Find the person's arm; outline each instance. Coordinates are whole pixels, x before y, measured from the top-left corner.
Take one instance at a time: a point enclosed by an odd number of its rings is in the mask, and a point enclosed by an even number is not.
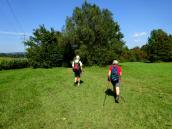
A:
[[[119,78],[121,81],[122,73],[122,69],[119,65],[118,71],[119,69]]]
[[[108,73],[108,81],[110,81],[111,73],[112,68],[111,65]]]
[[[108,81],[110,81],[111,74],[111,70],[109,70],[108,75]]]
[[[74,68],[74,61],[72,61],[72,68]]]
[[[79,61],[80,65],[81,71],[83,71],[83,65],[81,61]]]

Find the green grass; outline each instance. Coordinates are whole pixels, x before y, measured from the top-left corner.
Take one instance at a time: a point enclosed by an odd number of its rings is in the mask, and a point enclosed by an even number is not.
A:
[[[157,63],[153,64],[145,63],[122,63],[123,71],[123,80],[121,90],[121,94],[123,98],[119,104],[114,103],[114,100],[112,96],[106,96],[105,105],[103,106],[105,96],[104,92],[108,83],[107,82],[107,76],[108,68],[90,67],[85,68],[85,71],[82,76],[82,80],[85,82],[79,87],[73,87],[73,74],[71,69],[67,68],[39,69],[31,69],[31,68],[15,70],[0,71],[0,128],[3,129],[168,129],[172,128],[172,63]]]

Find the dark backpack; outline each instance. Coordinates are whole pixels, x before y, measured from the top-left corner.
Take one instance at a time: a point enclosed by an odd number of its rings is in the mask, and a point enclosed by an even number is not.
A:
[[[119,80],[119,76],[118,69],[116,66],[112,66],[111,79],[112,81],[116,81]]]
[[[79,61],[78,63],[74,63],[74,69],[73,67],[74,71],[79,71],[80,67]]]

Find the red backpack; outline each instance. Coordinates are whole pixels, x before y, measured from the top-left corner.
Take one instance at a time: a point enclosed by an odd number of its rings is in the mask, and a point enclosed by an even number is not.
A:
[[[80,66],[79,61],[78,63],[74,63],[74,71],[78,71],[80,68]]]

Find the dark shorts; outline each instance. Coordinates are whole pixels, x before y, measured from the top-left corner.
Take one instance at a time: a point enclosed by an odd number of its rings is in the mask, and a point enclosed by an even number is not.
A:
[[[112,82],[113,87],[120,87],[120,80],[116,80],[118,81],[111,81],[111,84]]]
[[[80,77],[81,71],[82,70],[77,70],[79,71],[74,71],[75,78],[76,77]]]

